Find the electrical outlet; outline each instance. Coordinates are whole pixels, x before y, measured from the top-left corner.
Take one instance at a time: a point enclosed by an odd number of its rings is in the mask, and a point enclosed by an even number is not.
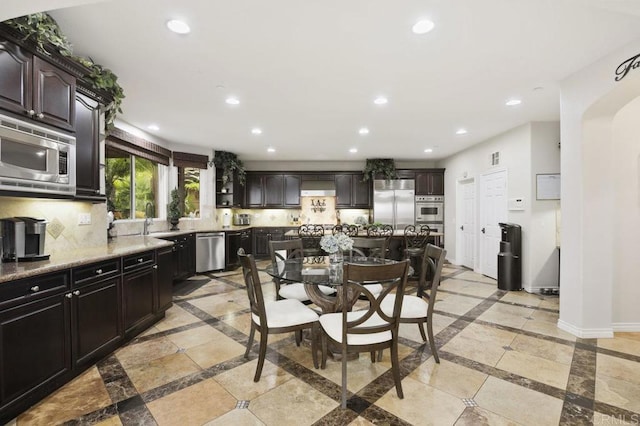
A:
[[[91,213],[80,213],[78,216],[78,225],[90,225],[91,223]]]

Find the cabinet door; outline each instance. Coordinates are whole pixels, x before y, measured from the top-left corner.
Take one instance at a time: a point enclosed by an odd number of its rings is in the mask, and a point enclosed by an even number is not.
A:
[[[284,207],[293,207],[300,208],[300,191],[301,179],[299,175],[284,175]]]
[[[336,207],[347,207],[347,208],[352,206],[352,174],[335,174],[336,198]]]
[[[429,172],[416,172],[415,177],[415,195],[429,195],[430,190],[429,179]]]
[[[264,201],[263,196],[262,179],[262,175],[251,174],[247,174],[246,179],[246,207],[262,207]]]
[[[79,288],[73,292],[72,315],[72,333],[74,366],[80,366],[94,363],[117,346],[123,335],[121,316],[121,309],[120,278],[118,277]]]
[[[263,177],[264,187],[264,207],[282,207],[284,203],[284,198],[283,194],[284,190],[284,182],[283,175],[279,174],[274,175],[266,175]]]
[[[432,195],[444,195],[444,173],[440,172],[434,172],[430,173],[431,179],[431,187]]]
[[[64,129],[73,131],[75,128],[75,103],[76,85],[75,77],[42,60],[38,57],[34,57],[33,64],[33,81],[34,87],[33,108],[36,113],[36,117],[39,121],[53,125]]]
[[[0,404],[1,412],[13,401],[20,397],[25,397],[29,394],[36,393],[44,394],[47,390],[47,385],[70,371],[71,366],[70,300],[63,294],[47,298],[0,311]]]
[[[80,94],[76,94],[75,105],[76,147],[76,195],[94,196],[98,195],[100,191],[99,170],[99,157],[100,149],[99,144],[100,140],[99,138],[100,112],[98,103]]]
[[[32,107],[32,55],[23,51],[20,47],[8,42],[0,42],[0,79],[0,108],[20,114],[26,114]]]
[[[172,305],[173,291],[173,247],[158,249],[157,256],[157,263],[158,267],[157,271],[158,279],[158,301],[155,312],[164,311]]]
[[[363,181],[364,174],[354,174],[352,177],[352,185],[353,191],[352,196],[353,202],[352,206],[356,208],[372,208],[372,184],[371,180]]]
[[[256,258],[263,258],[269,256],[269,247],[270,235],[267,231],[259,229],[253,229],[253,253]]]
[[[226,253],[225,262],[225,269],[232,269],[239,266],[239,258],[237,254],[238,250],[241,246],[241,232],[225,232],[225,242],[226,246],[225,249]]]
[[[153,320],[156,280],[156,270],[151,267],[123,275],[123,301],[124,327],[126,333],[130,332],[134,327],[143,325]]]

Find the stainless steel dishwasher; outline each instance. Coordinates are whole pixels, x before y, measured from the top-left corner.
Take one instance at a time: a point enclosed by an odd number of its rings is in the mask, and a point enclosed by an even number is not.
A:
[[[213,233],[196,233],[196,271],[197,273],[215,270],[221,270],[225,268],[225,234],[222,232],[217,232]]]

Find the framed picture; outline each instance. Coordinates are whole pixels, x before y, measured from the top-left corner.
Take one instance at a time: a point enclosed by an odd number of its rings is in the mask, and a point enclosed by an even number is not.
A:
[[[560,200],[561,178],[559,173],[555,174],[536,174],[536,200]]]

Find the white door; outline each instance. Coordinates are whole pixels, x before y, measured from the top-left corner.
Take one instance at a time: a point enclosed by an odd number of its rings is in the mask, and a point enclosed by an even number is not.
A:
[[[480,272],[485,275],[497,280],[497,255],[499,251],[499,243],[501,239],[501,230],[498,223],[507,221],[507,170],[503,170],[485,174],[481,176],[480,191],[480,221],[479,225],[480,247]]]
[[[461,192],[461,214],[459,230],[461,237],[459,241],[461,241],[461,264],[469,268],[474,269],[475,256],[476,214],[475,205],[476,201],[475,192],[475,182],[471,180],[462,184],[460,188]]]

